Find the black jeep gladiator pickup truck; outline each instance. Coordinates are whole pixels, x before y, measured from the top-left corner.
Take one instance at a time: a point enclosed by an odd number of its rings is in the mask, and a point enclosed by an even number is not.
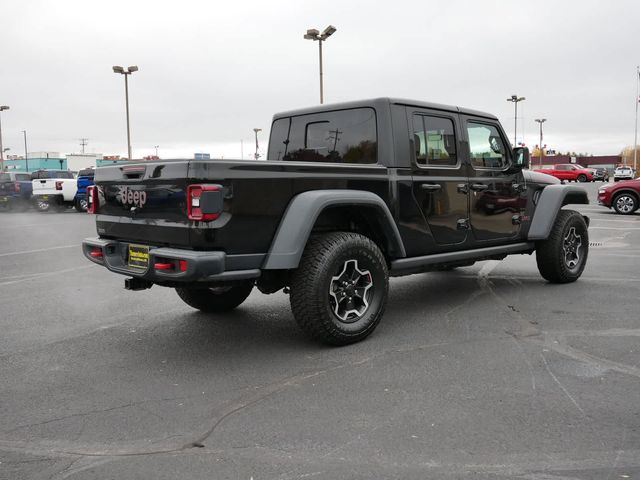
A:
[[[536,252],[537,266],[543,278],[552,283],[573,282],[581,276],[588,256],[588,218],[562,206],[588,203],[586,192],[578,186],[562,185],[556,178],[528,171],[529,153],[525,148],[512,149],[496,116],[463,108],[406,100],[383,98],[288,111],[274,116],[266,161],[166,160],[96,168],[95,187],[89,187],[89,212],[96,214],[98,237],[84,240],[82,249],[88,259],[128,278],[125,287],[134,291],[149,288],[155,284],[175,288],[180,298],[192,307],[207,312],[223,312],[239,306],[256,286],[262,293],[289,292],[293,314],[300,327],[317,340],[336,345],[352,343],[367,337],[381,320],[387,299],[389,277],[466,266],[478,261]]]

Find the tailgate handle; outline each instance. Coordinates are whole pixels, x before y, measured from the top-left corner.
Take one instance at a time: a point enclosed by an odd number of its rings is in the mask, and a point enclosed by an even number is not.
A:
[[[123,173],[123,176],[128,179],[138,179],[143,177],[146,170],[146,166],[125,166],[120,168]]]

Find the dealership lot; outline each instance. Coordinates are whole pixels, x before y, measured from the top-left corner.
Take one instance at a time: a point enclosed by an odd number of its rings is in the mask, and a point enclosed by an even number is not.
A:
[[[374,335],[362,343],[342,348],[329,348],[308,342],[293,322],[286,294],[266,296],[256,292],[236,311],[221,317],[206,316],[185,306],[172,290],[158,287],[142,292],[123,291],[123,278],[90,263],[79,252],[82,238],[95,235],[94,217],[75,213],[0,213],[0,395],[0,479],[194,478],[541,478],[636,478],[640,473],[640,321],[637,306],[640,290],[640,214],[621,216],[595,204],[596,184],[586,184],[592,204],[576,208],[591,217],[589,262],[582,278],[574,284],[548,285],[539,277],[533,256],[511,257],[502,262],[484,262],[453,272],[433,273],[393,279],[386,315]]]

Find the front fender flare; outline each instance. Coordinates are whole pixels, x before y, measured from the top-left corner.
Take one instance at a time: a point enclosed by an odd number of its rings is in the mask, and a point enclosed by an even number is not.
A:
[[[546,186],[542,191],[537,203],[527,238],[532,241],[541,240],[548,238],[556,218],[558,212],[562,206],[569,204],[588,204],[589,202],[586,190],[582,187],[569,185],[556,184]]]
[[[364,206],[374,208],[383,228],[392,253],[395,258],[405,257],[406,253],[396,224],[387,206],[380,197],[371,192],[355,190],[315,190],[301,193],[294,197],[287,208],[277,230],[262,269],[290,269],[297,268],[301,257],[313,227],[319,215],[327,208],[335,206]]]

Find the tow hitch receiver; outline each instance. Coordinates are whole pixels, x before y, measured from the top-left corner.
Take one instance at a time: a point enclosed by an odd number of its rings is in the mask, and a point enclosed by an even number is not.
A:
[[[149,289],[153,286],[153,282],[144,279],[136,278],[126,278],[124,288],[127,290],[138,291],[142,290]]]

